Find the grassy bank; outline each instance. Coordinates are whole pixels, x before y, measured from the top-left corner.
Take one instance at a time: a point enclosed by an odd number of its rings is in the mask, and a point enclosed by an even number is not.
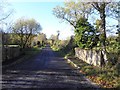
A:
[[[74,63],[69,63],[73,66],[75,66],[71,64],[75,63],[73,64],[76,64],[79,68],[80,66],[79,71],[82,73],[93,82],[97,83],[98,85],[104,88],[116,88],[120,89],[120,63],[113,65],[111,64],[110,66],[109,64],[105,67],[99,67],[93,66],[89,64],[88,64],[85,62],[81,60],[78,60],[80,59],[74,57],[74,52],[73,47],[69,48],[68,46],[65,47],[60,49],[57,47],[53,46],[52,49],[57,52],[58,52],[60,56],[67,58],[65,59],[70,58],[68,59],[72,60],[72,62]],[[113,51],[108,50],[109,52],[109,54]],[[108,55],[114,57],[115,57],[115,55]],[[115,59],[117,60],[116,57]],[[112,63],[111,60],[110,62]]]
[[[51,46],[52,50],[56,52],[58,52],[59,56],[63,57],[67,57],[65,58],[70,57],[76,56],[75,55],[75,53],[73,48],[64,47],[60,48],[55,46]]]
[[[83,74],[93,82],[97,83],[99,85],[104,88],[116,88],[120,89],[120,75],[116,69],[116,67],[110,68],[105,68],[107,67],[102,68],[94,66],[91,65],[86,63],[83,61],[76,58],[70,58],[71,61],[75,64],[80,67],[79,71]]]

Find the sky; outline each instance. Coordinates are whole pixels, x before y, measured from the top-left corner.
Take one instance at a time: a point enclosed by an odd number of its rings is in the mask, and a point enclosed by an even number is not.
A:
[[[52,11],[57,5],[62,6],[64,0],[8,0],[9,5],[7,5],[7,8],[14,10],[13,11],[12,15],[10,17],[11,20],[8,21],[14,22],[18,19],[22,17],[29,18],[34,18],[35,20],[41,24],[42,29],[41,33],[45,33],[47,36],[48,39],[52,34],[57,35],[57,32],[59,29],[60,33],[60,39],[65,39],[74,34],[73,28],[67,23],[65,22],[63,22],[59,19],[54,16]],[[110,23],[118,23],[115,21],[110,19],[106,20]],[[93,18],[89,21],[92,22],[96,20]],[[96,18],[98,17],[99,19],[98,15]]]
[[[60,31],[60,35],[59,38],[61,39],[65,39],[74,34],[73,30],[72,30],[70,25],[67,23],[60,20],[53,15],[53,10],[52,12],[53,8],[54,8],[58,5],[63,5],[63,2],[10,2],[10,5],[13,10],[12,18],[13,20],[11,21],[15,22],[18,19],[22,17],[29,18],[33,18],[38,22],[41,24],[42,29],[41,33],[45,33],[47,36],[48,39],[52,34],[57,35],[57,31],[59,30]]]

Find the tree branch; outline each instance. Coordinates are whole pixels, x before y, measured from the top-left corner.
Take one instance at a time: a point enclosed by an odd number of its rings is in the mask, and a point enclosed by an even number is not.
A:
[[[97,2],[93,2],[95,3],[92,3],[92,5],[96,10],[100,11],[100,8]]]
[[[68,22],[76,29],[76,25],[75,27],[74,23],[71,22],[71,21],[64,17],[64,19]]]
[[[12,13],[11,11],[8,15],[0,19],[0,21],[4,20],[9,17]]]

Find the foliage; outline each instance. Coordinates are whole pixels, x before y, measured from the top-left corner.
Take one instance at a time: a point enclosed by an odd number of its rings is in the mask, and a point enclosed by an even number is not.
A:
[[[67,22],[75,28],[76,28],[76,23],[79,19],[81,16],[87,18],[88,18],[88,16],[91,12],[91,7],[88,3],[84,2],[79,2],[78,0],[78,3],[77,3],[73,1],[68,1],[70,2],[65,2],[64,5],[64,7],[62,7],[58,6],[53,9],[53,14],[58,18]]]
[[[117,42],[118,36],[109,36],[107,39],[108,44],[107,45],[106,49],[108,53],[107,55],[108,61],[107,65],[108,67],[112,67],[118,63],[119,62],[120,52],[120,45],[118,41]]]
[[[58,51],[60,55],[61,56],[66,57],[70,57],[74,56],[74,49],[76,46],[75,41],[73,36],[72,36],[66,40],[58,40],[55,42],[54,42],[53,46],[51,43],[51,47],[54,51]]]
[[[55,41],[54,42],[51,47],[53,47],[51,48],[55,51],[58,51],[61,47],[61,41],[59,40]]]
[[[18,20],[14,23],[13,30],[14,33],[19,36],[20,46],[21,48],[25,48],[26,46],[30,45],[33,38],[35,34],[39,33],[41,29],[41,26],[40,25],[36,20],[32,19],[26,19],[22,18]]]
[[[65,52],[65,54],[69,59],[69,57],[73,57],[75,54],[74,49],[77,45],[76,46],[75,40],[73,36],[72,35],[67,45],[62,49],[63,51],[61,52]]]
[[[118,73],[120,66],[120,64],[113,68],[104,68],[106,67],[102,68],[101,68],[94,66],[91,65],[86,63],[87,62],[85,62],[81,60],[77,60],[79,59],[75,58],[71,60],[73,61],[72,62],[76,64],[80,67],[80,72],[85,75],[86,75],[86,77],[90,79],[92,81],[100,85],[101,87],[106,88],[119,88],[120,86],[119,79],[120,81],[120,73]]]
[[[101,2],[92,2],[91,4],[95,10],[99,13],[100,17],[100,18],[99,22],[98,20],[99,24],[97,22],[97,29],[99,29],[100,35],[100,43],[101,43],[104,50],[106,51],[106,38],[107,40],[106,33],[106,17],[109,17],[116,18],[117,20],[119,11],[118,8],[119,4],[115,2],[104,2],[104,0]]]
[[[58,38],[57,35],[51,35],[50,39],[51,41],[51,45],[53,45],[57,42]]]
[[[45,34],[43,33],[39,33],[39,34],[35,36],[32,42],[34,47],[35,45],[36,47],[36,45],[40,47],[41,46],[45,46],[46,42],[47,44],[47,39]]]
[[[93,6],[91,7],[95,10],[94,14],[96,11],[99,15],[101,20],[97,20],[96,23],[96,30],[94,29],[92,25],[89,24],[85,18],[80,18],[81,16],[84,17],[84,15],[78,14],[80,10],[78,9],[83,7],[81,6],[77,7],[78,3],[77,1],[76,3],[71,1],[64,5],[66,6],[62,7],[59,7],[59,6],[54,9],[54,15],[58,18],[68,22],[69,23],[75,28],[75,39],[77,43],[78,46],[84,48],[92,48],[95,46],[100,46],[96,48],[101,48],[101,45],[103,48],[101,49],[105,50],[106,49],[108,53],[108,64],[112,64],[108,67],[100,68],[93,66],[87,64],[79,60],[74,60],[75,63],[80,66],[80,71],[84,72],[85,75],[93,81],[99,84],[104,87],[111,88],[120,87],[120,73],[119,75],[120,69],[120,65],[118,60],[120,59],[120,50],[119,29],[118,32],[118,37],[116,38],[113,37],[110,39],[106,37],[106,31],[107,33],[106,26],[106,17],[108,16],[113,18],[118,18],[118,11],[115,11],[119,8],[116,8],[120,5],[109,2],[105,2],[104,0],[101,2],[90,2],[90,3],[85,5],[85,6],[88,5]],[[69,56],[68,51],[73,50],[74,47],[68,49],[68,47],[66,44],[65,48],[60,49],[64,54],[67,50],[67,56],[68,54]],[[89,10],[91,8],[90,6]],[[82,0],[78,0],[80,1]],[[85,10],[87,10],[86,8]]]
[[[96,34],[94,27],[87,21],[87,19],[81,17],[77,22],[77,25],[76,23],[77,28],[75,30],[75,40],[78,46],[82,48],[92,48],[97,45],[97,43],[99,39]]]
[[[119,40],[120,42],[120,25],[117,25],[117,33],[115,34],[118,34],[117,40],[119,43],[120,44]]]
[[[64,6],[62,7],[58,6],[53,9],[53,14],[58,18],[68,22],[71,26],[72,25],[75,29],[79,27],[77,27],[77,22],[78,22],[81,16],[88,19],[88,15],[90,15],[90,14],[98,12],[100,17],[99,30],[99,35],[100,33],[99,39],[100,41],[99,44],[100,47],[101,45],[106,52],[106,19],[105,21],[106,17],[107,16],[117,18],[118,16],[118,12],[119,14],[118,8],[119,4],[111,2],[107,2],[103,0],[102,2],[82,2],[81,0],[77,0],[75,3],[75,1],[71,1],[65,2]],[[81,47],[85,47],[85,45],[83,44],[80,45],[80,42],[82,41],[78,42],[80,46]],[[89,46],[89,43],[87,47],[91,47],[93,45]],[[95,36],[92,37],[95,38],[96,38],[96,34]],[[90,39],[89,42],[90,44],[90,40],[92,39],[88,38]],[[81,36],[78,38],[82,38]],[[82,29],[82,25],[81,28],[79,29]],[[81,33],[83,32],[78,32]],[[95,44],[96,46],[96,41]],[[96,12],[93,12],[94,11]],[[98,27],[97,28],[98,30]],[[98,39],[98,36],[97,37]]]
[[[100,28],[100,39],[102,43],[103,49],[106,50],[105,45],[106,47],[106,19],[105,21],[106,15],[106,10],[105,12],[106,6],[109,4],[106,2],[93,2],[92,4],[93,8],[99,12],[101,21]]]
[[[120,1],[118,2],[111,2],[110,4],[110,1],[106,8],[106,13],[107,11],[106,16],[107,16],[116,20],[118,20],[120,11],[119,8],[120,10],[119,5],[120,7]]]

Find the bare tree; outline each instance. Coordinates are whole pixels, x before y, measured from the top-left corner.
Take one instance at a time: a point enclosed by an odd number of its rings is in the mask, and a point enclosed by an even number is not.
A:
[[[20,44],[21,48],[25,48],[28,42],[30,42],[31,39],[35,34],[40,33],[41,29],[42,29],[41,26],[36,20],[32,19],[26,19],[22,18],[18,20],[17,20],[14,25],[13,28],[13,32],[17,34],[19,36],[20,40]]]
[[[6,8],[8,4],[6,4],[8,3],[3,0],[0,0],[0,21],[2,21],[8,18],[13,12],[14,11],[10,9],[6,10],[5,6]]]
[[[114,2],[107,2],[104,0],[101,2],[92,2],[91,4],[95,10],[99,13],[100,19],[100,26],[99,24],[100,28],[100,34],[101,38],[100,36],[102,42],[103,50],[106,51],[106,17],[115,18],[113,19],[118,19],[118,8],[117,10],[118,6],[118,3]]]
[[[62,7],[58,6],[53,9],[53,14],[58,18],[67,22],[75,28],[76,28],[76,23],[81,17],[88,18],[88,15],[91,14],[91,9],[92,9],[89,3],[84,2],[80,2],[78,1],[77,3],[73,1],[68,1],[70,2],[65,2],[64,5],[64,7]]]

